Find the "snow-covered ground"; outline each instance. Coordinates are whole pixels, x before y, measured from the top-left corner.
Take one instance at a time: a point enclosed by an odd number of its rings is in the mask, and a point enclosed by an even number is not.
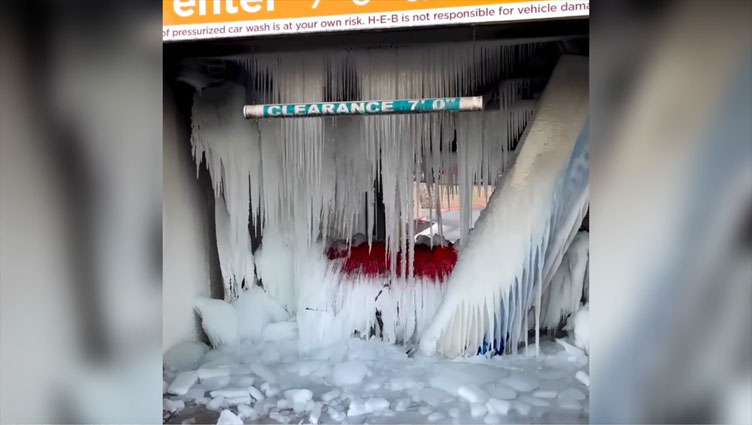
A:
[[[176,347],[165,362],[164,381],[165,421],[171,423],[393,423],[583,423],[588,421],[588,356],[564,341],[542,340],[540,357],[534,357],[535,347],[529,347],[529,354],[508,355],[489,358],[482,356],[454,360],[423,356],[418,352],[409,356],[405,347],[376,340],[351,339],[305,354],[299,353],[296,332],[269,332],[265,341],[224,347],[204,352],[194,343]],[[286,339],[273,341],[272,334],[285,335]]]

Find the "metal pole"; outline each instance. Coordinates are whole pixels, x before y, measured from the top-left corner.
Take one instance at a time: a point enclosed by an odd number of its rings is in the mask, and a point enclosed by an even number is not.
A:
[[[408,114],[420,113],[474,111],[483,110],[483,96],[474,97],[459,97],[387,100],[377,100],[288,104],[244,105],[243,110],[244,118],[280,118],[303,117],[357,115]]]

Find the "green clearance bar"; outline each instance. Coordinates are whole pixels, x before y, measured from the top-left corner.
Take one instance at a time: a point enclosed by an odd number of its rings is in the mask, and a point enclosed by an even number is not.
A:
[[[281,118],[327,116],[361,115],[402,114],[440,112],[478,111],[483,109],[483,103],[482,96],[474,97],[458,97],[386,100],[376,100],[341,102],[323,102],[319,103],[287,104],[247,105],[243,109],[244,118]]]

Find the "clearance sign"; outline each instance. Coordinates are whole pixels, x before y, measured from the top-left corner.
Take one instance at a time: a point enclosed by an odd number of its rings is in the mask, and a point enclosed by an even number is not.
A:
[[[566,0],[531,1],[507,0],[163,0],[163,40],[168,41],[257,36],[284,34],[381,29],[426,26],[582,17],[589,15],[589,0],[572,1]]]

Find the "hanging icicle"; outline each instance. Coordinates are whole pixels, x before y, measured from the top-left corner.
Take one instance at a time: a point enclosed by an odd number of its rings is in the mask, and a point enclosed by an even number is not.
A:
[[[245,103],[245,88],[231,83],[219,87],[205,90],[194,97],[191,141],[193,154],[198,168],[204,158],[213,183],[216,204],[215,213],[217,242],[226,300],[231,301],[237,298],[242,282],[248,287],[254,283],[254,268],[248,229],[249,217],[249,205],[252,195],[258,196],[258,189],[252,191],[250,181],[259,181],[260,159],[257,132],[253,124],[239,118],[236,109]]]

